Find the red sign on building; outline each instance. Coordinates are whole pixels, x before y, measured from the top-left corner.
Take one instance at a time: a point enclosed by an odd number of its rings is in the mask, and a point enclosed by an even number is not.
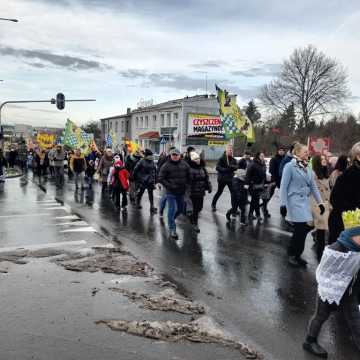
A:
[[[308,146],[310,155],[317,155],[315,154],[321,155],[326,154],[331,151],[330,150],[330,138],[328,137],[324,138],[310,137],[308,139]]]

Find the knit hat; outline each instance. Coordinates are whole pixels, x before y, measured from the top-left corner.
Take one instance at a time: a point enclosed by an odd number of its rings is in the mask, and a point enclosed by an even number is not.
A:
[[[146,156],[152,156],[153,154],[153,152],[149,149],[145,149],[144,154]]]
[[[190,157],[191,161],[195,161],[200,159],[200,158],[199,154],[194,151],[193,151],[191,152],[190,153]]]
[[[116,160],[114,164],[114,167],[117,168],[122,167],[123,166],[123,162],[120,160]]]
[[[176,148],[174,148],[170,150],[170,155],[175,154],[180,155],[180,150]]]

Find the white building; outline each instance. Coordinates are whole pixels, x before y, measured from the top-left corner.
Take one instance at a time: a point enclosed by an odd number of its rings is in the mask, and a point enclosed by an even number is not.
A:
[[[127,110],[127,114],[104,118],[100,119],[101,125],[102,142],[105,144],[108,135],[111,134],[111,135],[115,134],[115,139],[113,139],[114,145],[120,145],[124,143],[126,139],[131,139],[131,122],[130,124],[131,116],[131,110],[129,107]]]
[[[101,126],[103,137],[105,140],[111,129],[117,134],[117,140],[127,138],[136,142],[143,148],[150,148],[154,153],[159,153],[172,145],[179,147],[181,151],[185,151],[187,146],[192,145],[200,151],[204,151],[206,159],[214,159],[218,158],[225,148],[222,147],[209,145],[207,137],[188,137],[189,118],[189,114],[203,114],[211,116],[219,116],[219,106],[216,95],[197,95],[195,96],[182,98],[144,107],[140,107],[132,111],[128,109],[127,114],[108,118],[101,119]],[[127,127],[120,125],[121,129],[119,131],[119,124],[116,129],[116,123],[120,124],[129,122]]]

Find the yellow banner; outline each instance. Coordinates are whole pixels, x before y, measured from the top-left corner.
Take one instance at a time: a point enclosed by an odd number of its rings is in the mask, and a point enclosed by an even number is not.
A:
[[[209,140],[208,142],[208,146],[217,146],[222,147],[228,144],[228,141],[224,140]]]
[[[37,135],[37,139],[36,139],[38,144],[41,149],[46,149],[51,148],[54,146],[56,139],[56,135],[52,134],[42,133],[38,133]]]

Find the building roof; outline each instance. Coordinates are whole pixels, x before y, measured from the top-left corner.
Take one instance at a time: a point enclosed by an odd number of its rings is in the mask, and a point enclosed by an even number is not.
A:
[[[105,120],[109,120],[122,118],[126,118],[131,116],[131,114],[121,114],[123,115],[119,115],[103,118],[101,118],[100,121]]]
[[[138,135],[139,139],[156,139],[160,138],[160,136],[159,132],[155,131],[149,131]]]
[[[161,108],[163,109],[176,107],[187,101],[200,101],[204,99],[212,99],[216,98],[216,95],[212,95],[202,94],[204,95],[187,96],[182,98],[171,100],[164,102],[145,107],[141,107],[133,110],[126,114],[113,116],[99,119],[102,121],[103,120],[109,120],[121,118],[126,118],[132,115],[132,114],[144,112],[154,110]]]

